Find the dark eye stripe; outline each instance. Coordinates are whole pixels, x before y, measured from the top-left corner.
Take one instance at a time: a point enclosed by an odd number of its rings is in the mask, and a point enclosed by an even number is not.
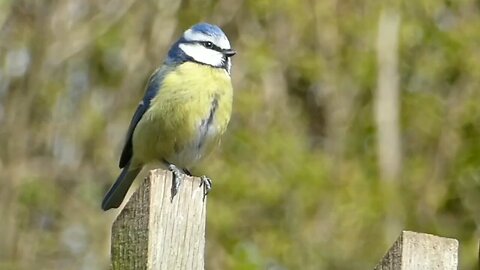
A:
[[[222,50],[221,48],[209,41],[201,41],[203,42],[198,42],[202,45],[207,48],[212,49],[216,51],[217,51],[221,52]]]

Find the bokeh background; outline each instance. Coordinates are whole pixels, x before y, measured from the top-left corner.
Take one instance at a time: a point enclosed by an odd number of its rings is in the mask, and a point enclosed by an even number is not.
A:
[[[187,27],[199,21],[214,22],[224,29],[238,53],[234,58],[233,81],[235,92],[233,118],[220,149],[195,171],[208,174],[215,182],[208,200],[207,243],[207,269],[372,269],[404,228],[460,239],[460,269],[477,269],[480,214],[480,2],[475,0],[369,1],[309,0],[142,1],[124,0],[95,1],[69,0],[1,0],[0,9],[0,269],[109,269],[110,226],[118,211],[100,211],[100,200],[119,172],[117,164],[127,127],[151,72],[161,64],[169,47]]]

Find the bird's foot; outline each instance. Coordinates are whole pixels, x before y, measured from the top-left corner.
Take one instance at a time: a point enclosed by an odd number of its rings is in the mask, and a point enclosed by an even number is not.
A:
[[[200,187],[204,186],[203,187],[203,201],[205,201],[205,199],[208,194],[212,188],[212,183],[211,179],[204,175],[200,177],[201,180]]]
[[[168,168],[172,173],[172,177],[171,196],[171,200],[172,202],[174,198],[176,194],[177,194],[182,181],[183,181],[184,174],[174,165],[169,163]]]

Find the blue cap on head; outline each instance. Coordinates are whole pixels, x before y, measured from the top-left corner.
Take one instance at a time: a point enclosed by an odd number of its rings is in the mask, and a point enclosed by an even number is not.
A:
[[[195,24],[195,25],[190,28],[193,32],[197,32],[202,33],[206,35],[215,36],[226,36],[224,32],[216,25],[211,24],[202,22],[202,23]]]
[[[210,41],[222,49],[231,49],[230,43],[227,37],[220,27],[212,24],[206,23],[198,23],[193,26],[189,29],[185,31],[182,37],[185,41],[189,42],[200,41]]]

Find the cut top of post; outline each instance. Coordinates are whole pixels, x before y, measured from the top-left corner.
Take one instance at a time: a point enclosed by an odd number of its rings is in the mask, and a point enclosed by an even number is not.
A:
[[[403,231],[400,236],[381,261],[375,268],[375,270],[456,270],[458,266],[458,241],[455,239],[441,237],[433,235],[408,231]]]

